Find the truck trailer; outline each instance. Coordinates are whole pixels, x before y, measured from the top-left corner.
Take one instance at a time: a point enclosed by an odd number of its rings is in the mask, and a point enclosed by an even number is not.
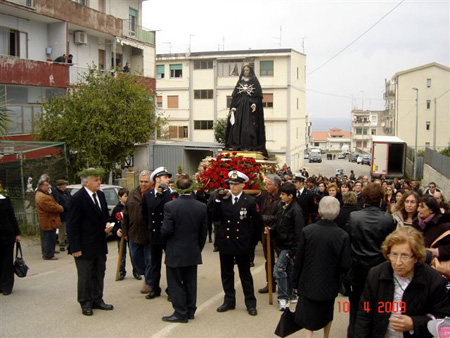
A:
[[[405,176],[406,151],[407,145],[403,140],[397,137],[391,136],[372,136],[372,161],[371,174],[372,178],[379,178],[383,175],[386,179],[401,178]]]

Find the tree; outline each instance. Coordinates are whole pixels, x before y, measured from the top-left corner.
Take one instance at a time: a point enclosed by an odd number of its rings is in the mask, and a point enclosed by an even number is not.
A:
[[[217,142],[224,145],[225,144],[225,140],[227,123],[227,119],[220,119],[219,121],[218,119],[214,125],[214,137],[216,141]]]
[[[166,121],[154,111],[154,98],[142,83],[139,76],[129,73],[114,77],[109,73],[100,71],[95,68],[90,68],[76,88],[66,91],[65,95],[51,97],[43,105],[43,112],[37,126],[39,132],[38,139],[45,140],[66,142],[70,152],[69,162],[71,170],[76,172],[85,167],[102,167],[109,172],[118,164],[123,165],[129,156],[133,154],[135,144],[149,141],[159,126]]]

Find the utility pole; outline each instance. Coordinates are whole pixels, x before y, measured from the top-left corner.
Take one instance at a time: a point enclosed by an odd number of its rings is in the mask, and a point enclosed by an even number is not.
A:
[[[414,163],[414,179],[417,179],[417,142],[418,134],[418,105],[419,93],[419,89],[414,87],[415,88],[411,88],[416,91],[416,117],[415,136],[415,148]]]

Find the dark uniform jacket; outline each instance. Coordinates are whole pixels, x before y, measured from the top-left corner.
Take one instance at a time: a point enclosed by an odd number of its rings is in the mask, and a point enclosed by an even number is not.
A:
[[[165,191],[156,195],[155,194],[155,189],[151,189],[145,193],[142,202],[142,211],[144,220],[146,220],[149,233],[150,240],[150,244],[157,245],[163,245],[164,241],[161,235],[161,228],[163,224],[164,216],[164,205],[172,200],[172,196],[170,190]]]
[[[63,191],[57,188],[53,189],[52,190],[52,194],[54,197],[56,202],[61,205],[64,209],[64,211],[60,214],[60,218],[62,222],[66,222],[68,211],[68,207],[70,202],[71,196],[71,195],[67,190]]]
[[[69,211],[67,221],[67,232],[69,244],[69,254],[80,251],[82,251],[82,256],[78,257],[81,259],[93,259],[99,256],[108,254],[105,229],[106,224],[109,220],[108,207],[104,193],[100,190],[96,192],[101,209],[97,207],[85,188],[81,188],[71,199],[69,207]]]
[[[313,214],[315,209],[314,200],[314,195],[310,192],[308,190],[305,186],[302,192],[298,198],[297,195],[298,190],[296,193],[296,197],[295,199],[300,206],[302,210],[305,223],[305,225],[308,224],[308,220],[311,214]]]
[[[437,318],[442,318],[446,316],[450,316],[450,309],[445,284],[446,279],[426,264],[421,265],[416,265],[414,272],[414,277],[404,292],[402,300],[404,302],[405,310],[403,314],[412,317],[414,326],[412,335],[409,331],[403,333],[403,337],[432,337],[427,328],[427,322],[431,319],[428,314],[435,316]],[[359,338],[372,337],[385,337],[388,328],[390,312],[386,311],[386,307],[393,308],[394,287],[393,272],[390,262],[384,262],[370,270],[364,291],[361,297],[355,328],[355,332],[354,336]]]
[[[298,292],[302,294],[309,299],[319,301],[325,301],[333,299],[337,296],[339,288],[339,280],[340,274],[347,271],[350,267],[350,246],[348,234],[337,226],[334,222],[328,220],[321,219],[317,223],[304,227],[302,231],[294,264],[294,272],[293,285],[298,288]]]
[[[142,199],[141,194],[140,187],[138,187],[129,193],[127,201],[125,205],[123,217],[121,226],[122,228],[123,235],[128,237],[133,243],[138,244],[144,245],[149,243],[149,237],[146,220],[142,214]]]
[[[252,248],[259,241],[261,232],[262,220],[255,199],[243,193],[236,204],[232,205],[232,195],[227,199],[220,202],[214,201],[214,220],[221,221],[217,230],[217,243],[220,253],[231,255],[243,255],[250,254]]]
[[[165,204],[164,207],[164,221],[161,229],[161,233],[166,240],[167,238],[165,262],[166,265],[173,268],[184,267],[202,264],[201,252],[205,244],[207,233],[207,215],[206,204],[198,201],[193,196],[185,195],[181,195],[178,199]]]

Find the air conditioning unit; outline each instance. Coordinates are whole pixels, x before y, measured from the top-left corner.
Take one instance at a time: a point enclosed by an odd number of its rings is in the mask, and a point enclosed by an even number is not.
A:
[[[88,37],[86,33],[81,31],[76,31],[74,37],[75,43],[78,44],[87,44],[88,42]]]

